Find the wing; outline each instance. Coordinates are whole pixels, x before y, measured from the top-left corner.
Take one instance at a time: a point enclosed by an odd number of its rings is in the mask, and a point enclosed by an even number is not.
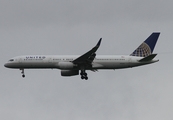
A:
[[[94,46],[91,50],[84,54],[79,57],[73,61],[72,60],[73,63],[78,65],[79,66],[83,65],[81,66],[87,66],[91,65],[91,64],[93,61],[96,55],[96,53],[95,53],[99,47],[101,43],[102,38],[100,38],[100,39],[95,47]]]

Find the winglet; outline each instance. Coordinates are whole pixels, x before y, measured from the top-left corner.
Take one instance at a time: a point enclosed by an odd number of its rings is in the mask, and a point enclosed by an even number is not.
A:
[[[102,38],[101,37],[96,46],[97,47],[99,47],[101,43]]]

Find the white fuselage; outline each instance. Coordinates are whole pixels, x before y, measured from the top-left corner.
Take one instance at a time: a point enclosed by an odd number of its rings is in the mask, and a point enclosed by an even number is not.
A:
[[[60,69],[61,71],[61,76],[68,76],[81,75],[81,79],[89,80],[86,71],[87,70],[97,71],[99,69],[116,69],[129,68],[144,65],[153,63],[159,61],[154,59],[157,54],[152,54],[156,43],[160,33],[153,33],[136,49],[135,49],[133,53],[129,55],[96,55],[96,52],[101,44],[102,38],[100,38],[97,44],[91,49],[87,52],[81,55],[32,55],[28,55],[15,57],[9,60],[4,66],[8,68],[13,68],[22,70],[22,77],[25,77],[24,70],[25,69],[45,69],[43,68],[52,69]]]
[[[15,57],[9,60],[5,65],[5,67],[11,68],[22,69],[35,69],[48,68],[52,69],[73,70],[77,69],[81,70],[77,66],[72,68],[65,67],[61,68],[60,63],[69,63],[79,57],[79,55],[65,55],[67,56],[61,55],[28,55],[26,56],[21,56]],[[92,63],[92,67],[87,68],[87,70],[106,69],[117,69],[133,67],[148,64],[153,63],[159,61],[153,59],[153,60],[145,62],[140,62],[138,61],[144,57],[129,56],[127,55],[97,55],[93,61]]]

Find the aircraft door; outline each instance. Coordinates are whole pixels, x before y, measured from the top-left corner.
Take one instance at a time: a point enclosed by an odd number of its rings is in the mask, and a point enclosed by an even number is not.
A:
[[[131,66],[132,62],[132,59],[130,57],[128,60],[128,67],[133,67]]]
[[[128,60],[128,63],[131,63],[132,59],[130,57]]]
[[[48,58],[48,62],[51,63],[52,63],[52,58],[50,58],[52,57]]]
[[[20,63],[22,63],[22,58],[19,58],[18,61]]]

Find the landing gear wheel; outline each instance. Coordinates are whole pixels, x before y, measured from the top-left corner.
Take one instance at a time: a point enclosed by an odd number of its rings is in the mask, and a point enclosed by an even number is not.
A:
[[[19,69],[23,71],[21,72],[22,74],[23,79],[25,77],[24,70],[25,69]]]
[[[86,75],[85,80],[88,80],[88,77]]]
[[[87,73],[86,74],[85,70],[81,70],[80,76],[81,74],[81,79],[83,79],[88,80]]]
[[[84,79],[86,77],[82,76],[81,75],[81,79]]]

